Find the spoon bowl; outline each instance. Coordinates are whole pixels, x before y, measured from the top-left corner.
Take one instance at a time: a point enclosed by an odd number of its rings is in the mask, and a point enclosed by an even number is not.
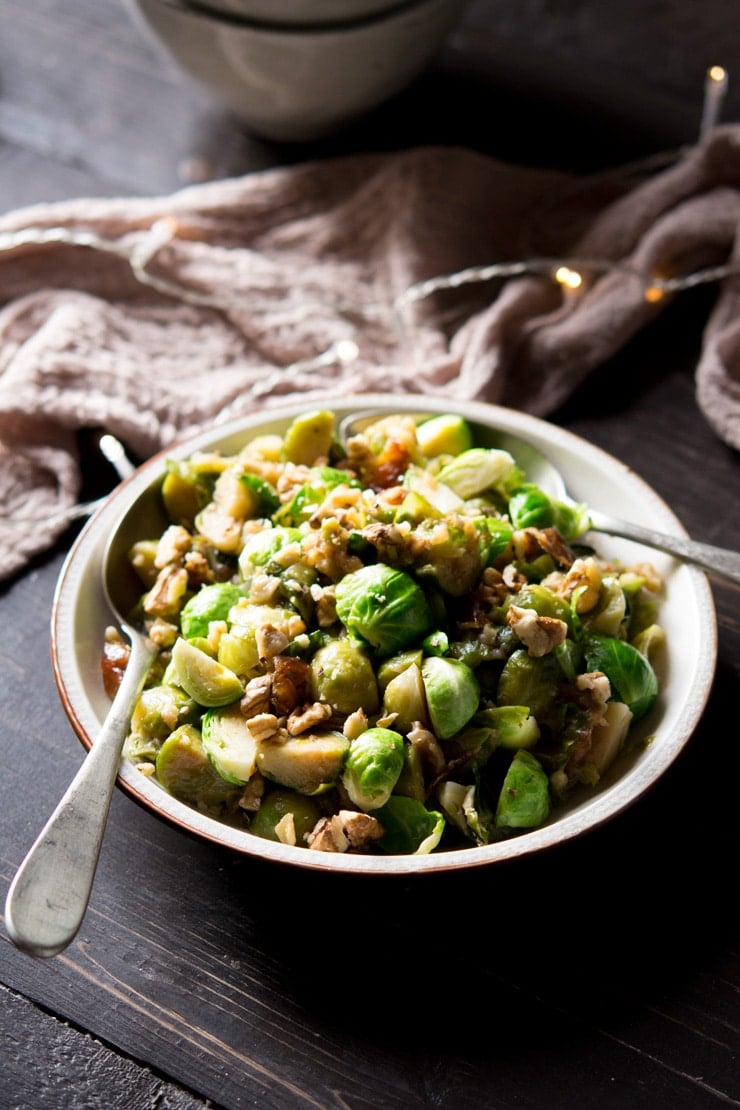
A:
[[[15,944],[32,956],[49,957],[61,952],[79,931],[88,903],[132,709],[156,652],[154,645],[128,622],[126,615],[137,595],[127,576],[124,553],[145,522],[148,507],[155,512],[155,499],[145,497],[134,502],[110,536],[102,559],[102,588],[113,618],[130,645],[130,654],[123,678],[100,730],[83,763],[20,866],[9,888],[5,908],[6,929]]]

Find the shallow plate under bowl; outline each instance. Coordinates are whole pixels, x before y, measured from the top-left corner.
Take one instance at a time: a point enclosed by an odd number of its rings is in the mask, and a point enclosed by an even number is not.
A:
[[[420,856],[330,854],[268,841],[203,815],[181,803],[124,760],[117,784],[142,806],[184,831],[244,854],[311,869],[349,873],[407,874],[483,866],[530,855],[583,834],[615,816],[645,794],[677,757],[697,725],[711,688],[717,656],[716,618],[710,585],[702,572],[632,542],[598,536],[598,552],[628,562],[650,561],[665,578],[666,589],[658,619],[666,631],[668,649],[658,702],[635,729],[653,741],[618,761],[595,789],[573,796],[545,826],[493,845]],[[109,704],[102,687],[99,663],[105,628],[112,620],[101,589],[101,559],[107,537],[132,502],[141,497],[144,522],[141,538],[151,536],[151,507],[167,458],[184,458],[196,450],[218,449],[231,455],[256,433],[282,433],[295,415],[307,409],[304,403],[269,410],[217,426],[180,441],[151,459],[121,484],[83,529],[65,561],[56,590],[52,619],[52,658],[58,690],[67,715],[85,748],[93,743]],[[571,433],[531,416],[482,403],[455,403],[428,397],[365,395],[321,402],[340,418],[360,410],[445,412],[456,409],[478,428],[480,442],[495,445],[496,431],[516,435],[539,447],[559,467],[573,496],[609,513],[676,534],[686,533],[664,501],[630,469],[608,454]]]

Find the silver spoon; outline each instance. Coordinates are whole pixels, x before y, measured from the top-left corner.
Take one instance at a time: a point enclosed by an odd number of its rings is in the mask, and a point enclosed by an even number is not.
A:
[[[595,509],[588,505],[589,530],[635,541],[673,556],[679,560],[693,564],[710,574],[740,585],[740,553],[735,551],[683,537],[667,534],[619,519]],[[571,504],[575,500],[569,495],[562,476],[553,463],[532,443],[510,433],[497,431],[493,433],[487,428],[486,435],[491,445],[509,451],[531,482],[537,485],[552,497]],[[350,415],[340,424],[340,436],[345,439],[361,430],[385,413],[367,411]],[[411,413],[417,421],[436,414],[432,413]]]
[[[123,613],[130,607],[125,597],[125,580],[121,572],[132,526],[140,527],[141,499],[136,499],[107,542],[102,562],[103,588],[112,612],[132,648],[124,676],[99,733],[75,777],[23,861],[10,886],[5,906],[5,925],[10,938],[21,949],[36,957],[52,957],[64,949],[75,937],[86,913],[131,712],[157,650],[148,639],[129,624]]]

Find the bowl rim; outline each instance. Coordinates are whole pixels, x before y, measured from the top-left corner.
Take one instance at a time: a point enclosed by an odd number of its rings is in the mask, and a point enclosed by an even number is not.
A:
[[[51,627],[52,670],[61,704],[82,745],[89,750],[100,716],[91,705],[89,687],[77,669],[81,593],[97,589],[88,601],[100,605],[109,624],[102,592],[94,582],[99,579],[103,540],[125,509],[160,480],[165,461],[248,435],[270,424],[285,424],[296,415],[320,407],[338,413],[377,408],[387,412],[459,412],[474,423],[528,438],[554,456],[583,468],[582,457],[602,476],[614,475],[656,524],[677,534],[687,535],[679,520],[659,495],[630,468],[611,455],[572,432],[534,416],[483,402],[456,402],[428,395],[348,394],[341,398],[330,397],[267,406],[258,412],[208,424],[183,435],[148,459],[118,486],[80,531],[61,568],[52,604]],[[616,817],[648,793],[671,766],[690,739],[704,711],[713,680],[717,655],[717,623],[713,596],[706,574],[689,564],[674,565],[670,558],[650,551],[651,561],[672,568],[670,576],[676,590],[683,588],[692,602],[699,636],[680,715],[670,735],[660,738],[660,714],[655,732],[661,743],[647,743],[637,762],[588,796],[577,807],[555,817],[545,825],[493,844],[419,856],[393,855],[331,854],[268,841],[199,813],[168,795],[158,783],[144,778],[130,763],[122,762],[116,785],[142,807],[186,833],[247,856],[313,870],[349,874],[413,875],[485,867],[526,857],[579,838]],[[636,549],[629,541],[609,541],[617,548]]]
[[[400,18],[429,6],[446,8],[458,4],[461,15],[469,0],[398,0],[377,11],[351,18],[338,20],[301,21],[291,22],[244,17],[209,5],[201,0],[136,0],[138,4],[146,3],[157,4],[185,15],[208,22],[258,33],[275,34],[283,36],[318,37],[331,34],[360,31]]]

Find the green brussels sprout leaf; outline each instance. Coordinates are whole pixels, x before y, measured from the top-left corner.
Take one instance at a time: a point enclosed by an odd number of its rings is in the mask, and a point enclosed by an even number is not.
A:
[[[429,854],[438,846],[445,827],[445,820],[443,814],[434,810],[429,810],[418,800],[400,795],[394,795],[388,798],[383,807],[374,811],[374,816],[380,821],[385,833],[378,843],[382,850],[391,854]]]
[[[442,740],[450,738],[467,724],[478,708],[480,696],[480,689],[476,676],[468,665],[456,659],[434,656],[425,659],[422,665],[422,675],[432,727],[438,738]]]
[[[590,635],[585,643],[585,658],[587,669],[602,671],[609,680],[614,696],[629,707],[636,721],[648,712],[656,700],[658,689],[657,677],[651,664],[645,656],[628,642],[605,636]]]
[[[550,808],[549,780],[540,763],[529,751],[519,750],[514,756],[504,779],[496,808],[495,820],[497,828],[534,828],[543,824],[549,816]]]
[[[243,596],[239,587],[231,583],[213,583],[202,586],[185,604],[180,615],[180,625],[182,636],[187,639],[207,637],[210,621],[225,620],[231,608]]]

